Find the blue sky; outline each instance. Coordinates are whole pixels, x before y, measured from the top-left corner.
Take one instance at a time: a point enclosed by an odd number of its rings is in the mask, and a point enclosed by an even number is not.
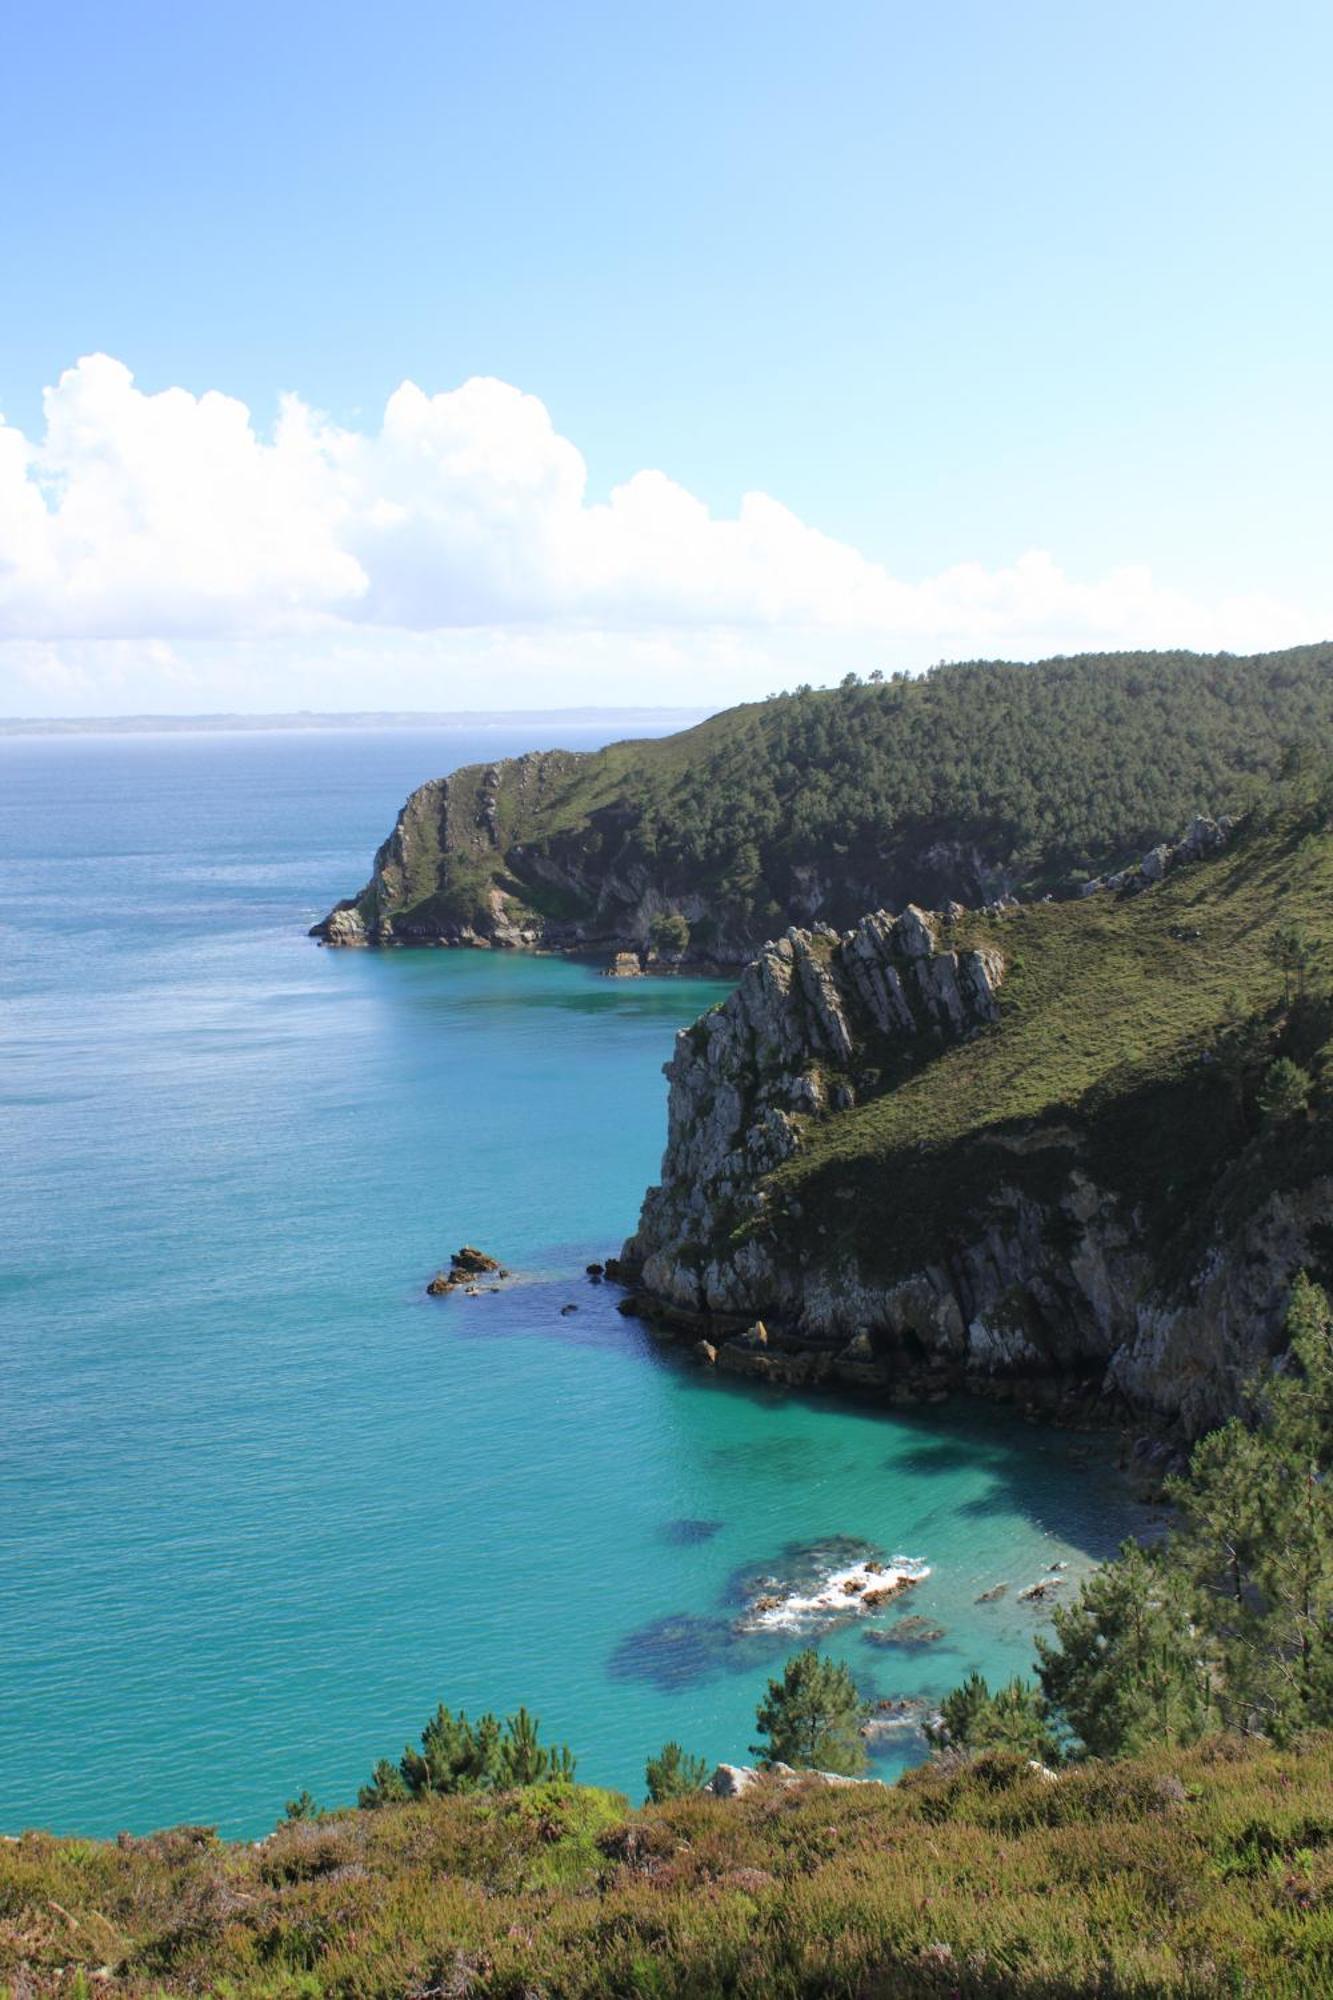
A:
[[[1280,644],[1333,631],[1325,470],[1333,438],[1327,77],[1333,72],[1333,11],[1325,4],[1130,4],[630,5],[86,5],[10,0],[0,78],[0,405],[12,435],[0,492],[0,713],[207,707],[478,705],[738,696],[856,666],[1130,643]],[[172,387],[247,407],[255,451],[207,437]],[[284,393],[311,413],[297,475],[273,431]],[[53,420],[42,394],[91,354],[133,373],[75,378]],[[406,380],[424,397],[378,446],[388,400]],[[660,472],[665,486],[602,518],[616,488]],[[435,404],[479,376],[522,395]]]

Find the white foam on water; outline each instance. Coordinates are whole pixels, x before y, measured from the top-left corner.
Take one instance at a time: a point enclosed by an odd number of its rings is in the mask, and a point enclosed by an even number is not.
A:
[[[931,1574],[929,1565],[917,1558],[895,1556],[885,1563],[869,1559],[831,1572],[811,1592],[762,1592],[740,1622],[744,1629],[795,1629],[834,1617],[863,1614],[883,1608],[882,1592],[897,1594]]]

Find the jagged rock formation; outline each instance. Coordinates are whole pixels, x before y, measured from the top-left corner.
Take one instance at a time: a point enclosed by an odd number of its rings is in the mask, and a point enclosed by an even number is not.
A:
[[[1169,1064],[1126,1074],[1116,1016],[1111,999],[1132,976],[1145,1008],[1160,1008],[1163,978],[1188,1008],[1210,963],[1217,967],[1220,1014],[1227,978],[1250,976],[1277,915],[1262,886],[1291,867],[1240,859],[1223,880],[1207,864],[1162,883],[1171,868],[1222,849],[1227,824],[1200,820],[1154,872],[1134,871],[1137,895],[1112,918],[1081,904],[959,923],[958,932],[996,942],[952,950],[943,921],[913,908],[894,921],[879,913],[845,934],[792,931],[749,966],[734,997],[680,1036],[672,1060],[665,1162],[622,1259],[644,1313],[691,1342],[702,1364],[792,1386],[832,1383],[911,1401],[961,1386],[1038,1405],[1147,1411],[1195,1435],[1234,1408],[1240,1385],[1275,1348],[1294,1272],[1322,1269],[1333,1218],[1333,1145],[1325,1118],[1302,1118],[1280,1135],[1243,1104],[1246,1086],[1215,1052],[1222,1029],[1183,1027]],[[1032,1069],[1031,1048],[1055,1069],[1066,1060],[1072,1024],[1104,1067],[1092,1116],[1061,1103],[1058,1081],[1045,1115],[990,1123],[995,1082]],[[914,1140],[900,1120],[891,1143],[875,1139],[874,1108],[926,1070],[976,1094],[975,1118],[944,1146]],[[1017,924],[1043,1006],[1063,1009],[1043,1041],[1018,1008],[1005,956]],[[1050,956],[1088,924],[1104,943],[1079,958],[1077,1013],[1050,977]],[[1186,1164],[1153,1182],[1164,1134]],[[991,1054],[963,1066],[950,1053],[981,1033]],[[1271,1012],[1255,1075],[1281,1045]],[[1194,1151],[1210,1162],[1181,1194]],[[1305,890],[1313,910],[1323,892],[1312,873]],[[1152,1205],[1159,1184],[1175,1206]]]
[[[625,1250],[650,1290],[681,1306],[744,1310],[729,1274],[693,1271],[682,1259],[681,1246],[713,1240],[721,1217],[762,1200],[761,1178],[798,1150],[802,1116],[851,1107],[859,1088],[878,1082],[874,1060],[887,1061],[906,1043],[954,1040],[996,1020],[995,992],[1004,974],[999,950],[940,950],[937,921],[911,905],[898,919],[877,911],[846,934],[792,929],[748,966],[733,996],[680,1035],[666,1073],[670,1081],[668,1140],[661,1183],[646,1198],[638,1236]]]
[[[1094,878],[1081,886],[1080,894],[1086,896],[1101,891],[1116,893],[1136,893],[1160,881],[1175,867],[1205,858],[1224,847],[1235,828],[1235,818],[1225,815],[1217,819],[1202,815],[1196,817],[1179,841],[1158,844],[1130,868]]]

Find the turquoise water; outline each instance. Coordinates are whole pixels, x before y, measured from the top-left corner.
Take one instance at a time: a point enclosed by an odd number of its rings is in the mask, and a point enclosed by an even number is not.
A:
[[[302,934],[335,897],[354,888],[410,785],[468,759],[531,747],[514,735],[414,734],[0,742],[0,959],[5,1215],[0,1291],[0,1830],[34,1824],[98,1834],[193,1819],[255,1834],[305,1785],[325,1804],[348,1801],[378,1755],[397,1752],[435,1703],[532,1708],[580,1753],[580,1775],[639,1792],[644,1758],[672,1734],[713,1759],[745,1755],[758,1691],[795,1640],[736,1637],[738,1572],[800,1573],[833,1558],[808,1546],[841,1536],[926,1559],[934,1573],[903,1608],[945,1628],[921,1651],[871,1648],[857,1625],[826,1639],[881,1697],[939,1692],[974,1664],[1002,1674],[1027,1664],[1038,1615],[1014,1595],[1059,1560],[1081,1567],[1117,1541],[1130,1516],[1098,1449],[980,1411],[941,1409],[915,1420],[714,1384],[659,1350],[582,1268],[617,1247],[658,1164],[671,1035],[721,990],[703,982],[610,983],[586,965],[481,953],[325,953]],[[500,1296],[427,1300],[423,1282],[462,1240],[492,1248],[522,1279]],[[880,1768],[921,1753],[904,1732]]]

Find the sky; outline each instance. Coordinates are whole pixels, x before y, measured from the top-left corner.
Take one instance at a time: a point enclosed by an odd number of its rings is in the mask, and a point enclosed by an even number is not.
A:
[[[204,0],[7,0],[0,101],[0,715],[715,704],[873,668],[1147,645],[1259,650],[1333,635],[1327,467],[1333,454],[1333,178],[1326,131],[1333,9],[1303,0],[931,1],[672,0],[672,5]]]

